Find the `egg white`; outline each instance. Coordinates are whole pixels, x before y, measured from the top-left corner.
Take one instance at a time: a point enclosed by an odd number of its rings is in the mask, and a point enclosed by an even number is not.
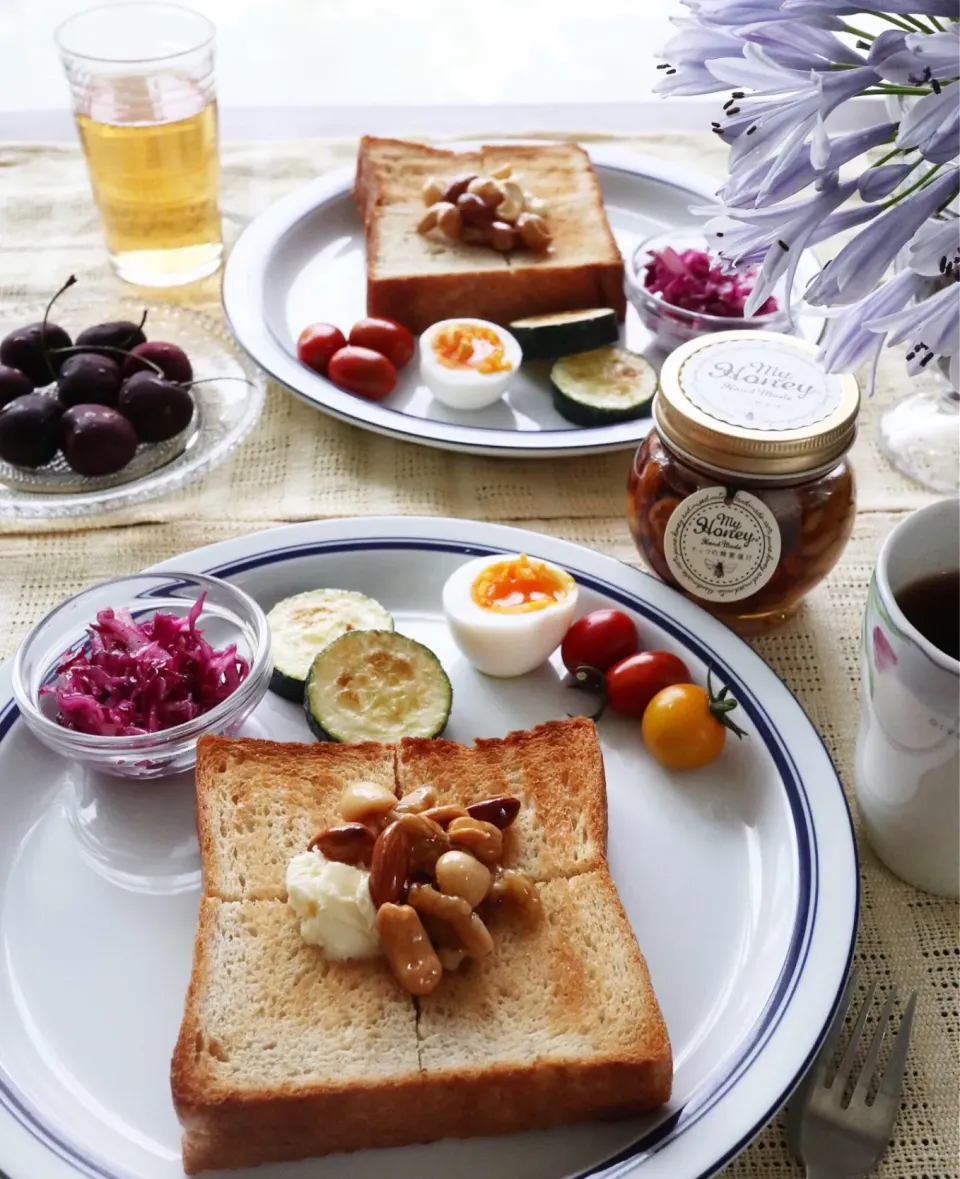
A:
[[[449,408],[461,410],[478,410],[488,407],[500,399],[519,370],[522,359],[522,349],[511,333],[491,322],[480,319],[463,317],[439,321],[426,330],[420,337],[420,376],[434,397]],[[438,332],[456,323],[488,328],[496,333],[502,344],[506,359],[513,365],[507,372],[481,373],[471,369],[451,369],[441,364],[433,348],[433,342]]]
[[[529,612],[503,613],[482,608],[472,598],[471,591],[475,578],[489,566],[520,558],[520,554],[498,554],[469,561],[453,572],[444,585],[442,599],[445,617],[453,639],[464,656],[480,671],[488,675],[507,678],[523,675],[545,662],[562,641],[573,620],[576,609],[578,591],[575,583],[561,600]],[[559,574],[565,571],[547,562],[540,562]]]

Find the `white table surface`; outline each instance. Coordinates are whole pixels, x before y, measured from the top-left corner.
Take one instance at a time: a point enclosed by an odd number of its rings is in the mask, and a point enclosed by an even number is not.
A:
[[[467,135],[495,130],[618,133],[664,130],[706,130],[722,99],[714,96],[663,101],[652,93],[658,77],[656,51],[673,33],[669,18],[688,11],[675,0],[393,0],[187,0],[218,25],[218,85],[224,138],[233,140],[412,132]],[[52,36],[59,23],[95,0],[0,0],[0,139],[24,141],[73,140],[67,89]],[[879,108],[865,99],[856,109],[842,112],[842,125],[860,125]]]

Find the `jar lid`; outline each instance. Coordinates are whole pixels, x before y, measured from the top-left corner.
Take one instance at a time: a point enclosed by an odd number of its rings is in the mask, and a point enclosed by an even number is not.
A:
[[[806,473],[835,462],[849,449],[855,436],[860,397],[854,376],[827,374],[817,358],[817,346],[805,340],[769,331],[735,330],[692,339],[671,353],[663,363],[653,417],[666,441],[693,458],[721,470],[767,477]]]

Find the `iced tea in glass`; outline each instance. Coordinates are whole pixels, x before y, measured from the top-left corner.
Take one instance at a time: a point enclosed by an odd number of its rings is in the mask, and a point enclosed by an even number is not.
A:
[[[71,90],[75,116],[110,257],[122,279],[148,286],[173,286],[199,279],[216,271],[222,259],[217,118],[214,77],[214,26],[201,14],[168,2],[109,3],[69,18],[58,28],[57,39]]]

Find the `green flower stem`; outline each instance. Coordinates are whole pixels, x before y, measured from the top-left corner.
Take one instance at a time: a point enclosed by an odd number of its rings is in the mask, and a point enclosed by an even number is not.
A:
[[[843,23],[843,31],[853,36],[859,37],[867,41],[873,41],[875,38],[875,34],[871,34],[861,30],[845,21]]]
[[[916,28],[907,23],[905,18],[901,19],[891,14],[874,10],[870,10],[870,14],[878,18],[886,21],[904,31],[912,33],[916,31]]]
[[[917,31],[927,34],[930,34],[933,30],[926,26],[917,16],[904,14],[903,19],[913,24]]]
[[[924,96],[933,93],[932,88],[911,87],[880,83],[866,89],[862,93],[865,95],[884,95],[895,94]]]
[[[894,157],[902,153],[902,149],[894,148],[870,166],[873,167],[879,167],[887,163]]]
[[[935,16],[929,15],[928,18],[930,22],[934,27],[936,31],[941,32],[945,31],[943,26]]]

